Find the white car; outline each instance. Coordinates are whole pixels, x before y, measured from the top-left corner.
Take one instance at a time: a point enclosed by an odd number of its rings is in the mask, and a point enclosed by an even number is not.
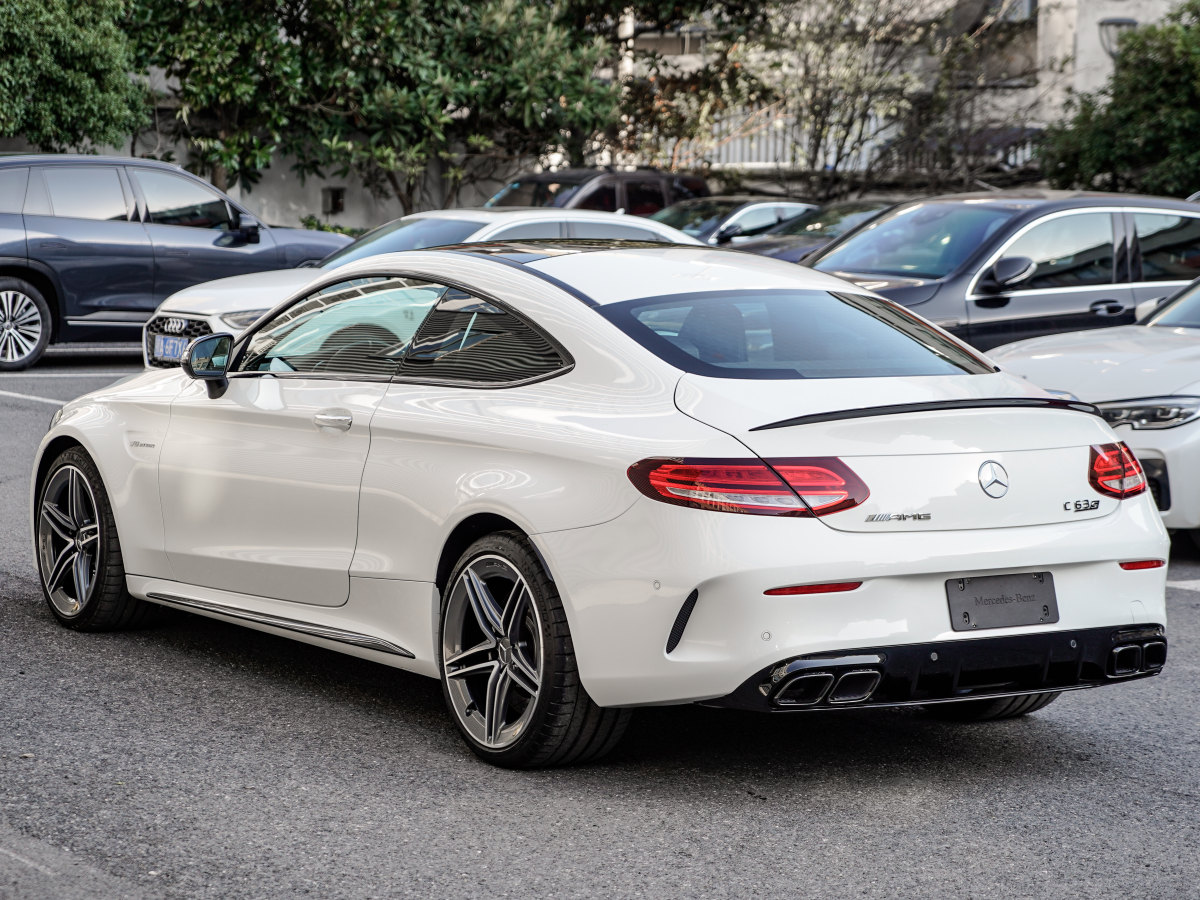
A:
[[[990,351],[990,356],[1008,370],[1045,388],[1097,404],[1107,421],[1132,449],[1145,471],[1165,525],[1171,529],[1187,529],[1200,547],[1200,421],[1200,290],[1200,280],[1189,285],[1138,324],[1048,336],[1008,344]]]
[[[699,245],[703,242],[657,221],[601,211],[501,207],[493,208],[436,210],[410,215],[382,225],[316,263],[316,268],[294,268],[224,278],[189,287],[166,298],[143,327],[143,356],[147,367],[177,367],[189,342],[196,337],[223,331],[239,332],[255,322],[264,313],[307,284],[321,278],[326,272],[373,255],[471,242],[562,239],[661,242]]]
[[[1157,675],[1166,660],[1164,590],[1167,537],[1136,462],[1090,405],[1053,399],[897,305],[829,276],[776,260],[703,248],[523,245],[384,254],[325,273],[239,337],[221,333],[193,341],[182,368],[148,371],[63,406],[39,448],[30,487],[36,556],[50,610],[66,627],[97,631],[136,623],[157,603],[246,625],[441,679],[450,713],[473,752],[502,766],[552,765],[597,758],[615,744],[633,706],[696,703],[776,712],[918,705],[951,719],[1002,719],[1042,708],[1062,692]]]

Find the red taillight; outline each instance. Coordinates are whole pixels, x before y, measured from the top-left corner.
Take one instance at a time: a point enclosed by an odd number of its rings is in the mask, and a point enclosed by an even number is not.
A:
[[[1147,482],[1141,466],[1124,442],[1099,445],[1092,445],[1089,469],[1089,482],[1096,491],[1102,494],[1122,499],[1134,496],[1146,490]]]
[[[858,505],[870,494],[865,484],[837,458],[790,459],[764,462],[756,459],[664,459],[645,459],[629,467],[627,476],[640,491],[651,498],[676,505],[735,513],[805,517],[824,515]]]
[[[1159,568],[1165,565],[1165,561],[1160,559],[1141,560],[1120,562],[1119,565],[1123,570],[1139,570]]]
[[[765,590],[764,594],[768,596],[782,596],[844,592],[854,590],[861,586],[861,581],[850,582],[797,585]]]

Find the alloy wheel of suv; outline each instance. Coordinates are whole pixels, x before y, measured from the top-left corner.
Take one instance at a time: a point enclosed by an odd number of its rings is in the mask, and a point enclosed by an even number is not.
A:
[[[0,279],[0,370],[18,370],[26,368],[34,363],[41,357],[49,340],[50,326],[50,316],[48,307],[41,295],[33,286],[19,279]]]

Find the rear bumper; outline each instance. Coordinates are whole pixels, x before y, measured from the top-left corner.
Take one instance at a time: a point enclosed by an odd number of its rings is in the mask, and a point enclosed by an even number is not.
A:
[[[1102,628],[857,649],[785,659],[756,673],[730,695],[704,702],[708,705],[771,712],[918,705],[1090,688],[1157,675],[1165,664],[1167,653],[1165,630],[1161,625],[1147,624],[1116,628]]]

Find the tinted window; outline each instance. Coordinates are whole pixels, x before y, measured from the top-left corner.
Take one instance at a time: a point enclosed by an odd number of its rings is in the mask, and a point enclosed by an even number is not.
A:
[[[158,224],[211,229],[229,229],[231,220],[227,204],[219,195],[199,184],[181,176],[152,170],[136,170],[135,174],[146,202],[149,221]]]
[[[449,290],[423,324],[402,364],[400,375],[474,384],[502,384],[519,382],[548,375],[561,370],[567,362],[562,353],[540,332],[511,312],[458,290]]]
[[[617,208],[617,195],[615,185],[611,184],[603,184],[596,188],[579,202],[575,208],[600,211],[615,212]]]
[[[864,203],[866,204],[849,203],[832,205],[801,213],[771,229],[770,234],[791,235],[801,235],[830,238],[836,237],[873,217],[886,208],[886,204]]]
[[[484,204],[488,207],[499,206],[536,207],[563,207],[571,197],[579,191],[581,182],[577,180],[518,180],[508,184]]]
[[[626,183],[627,207],[626,211],[631,215],[646,216],[661,210],[664,205],[664,198],[661,183],[657,181],[647,182],[630,181]]]
[[[55,216],[100,220],[126,220],[128,211],[125,197],[116,167],[89,166],[85,167],[48,167],[43,170],[45,182]]]
[[[943,375],[992,372],[993,368],[903,308],[889,302],[862,296],[798,290],[718,292],[672,295],[603,306],[600,313],[662,359],[683,370],[713,377],[775,379]]]
[[[1033,277],[1020,285],[1020,290],[1111,283],[1113,279],[1112,219],[1109,213],[1085,213],[1057,217],[1036,225],[1010,245],[1004,252],[1005,257],[1029,257],[1037,266]]]
[[[707,184],[702,178],[688,176],[676,178],[672,181],[670,202],[673,203],[681,200],[707,196],[709,192]]]
[[[0,213],[21,213],[23,208],[28,174],[28,168],[7,168],[0,170]]]
[[[580,239],[607,239],[664,242],[660,236],[648,230],[618,223],[608,223],[572,222],[573,237]]]
[[[758,233],[778,223],[780,218],[777,208],[764,206],[749,209],[733,218],[731,222],[740,225],[742,229],[741,234],[745,235]]]
[[[425,317],[446,289],[442,286],[401,278],[368,277],[341,282],[322,289],[275,316],[255,333],[237,365],[237,370],[334,375],[349,378],[365,376],[389,377],[395,373],[400,358]]]
[[[556,222],[547,222],[545,223],[530,223],[512,226],[504,229],[493,236],[490,240],[554,239],[562,238],[562,229],[560,224]]]
[[[1146,213],[1137,213],[1135,217],[1135,225],[1142,256],[1142,279],[1147,281],[1166,280],[1190,280],[1200,275],[1200,219],[1186,216]]]
[[[956,270],[1018,211],[990,204],[943,202],[910,205],[884,216],[847,239],[813,264],[818,270],[928,278],[941,278]]]
[[[350,244],[329,255],[320,262],[320,268],[333,269],[372,255],[463,243],[483,227],[483,222],[436,218],[410,218],[406,217],[386,224],[369,232]]]

